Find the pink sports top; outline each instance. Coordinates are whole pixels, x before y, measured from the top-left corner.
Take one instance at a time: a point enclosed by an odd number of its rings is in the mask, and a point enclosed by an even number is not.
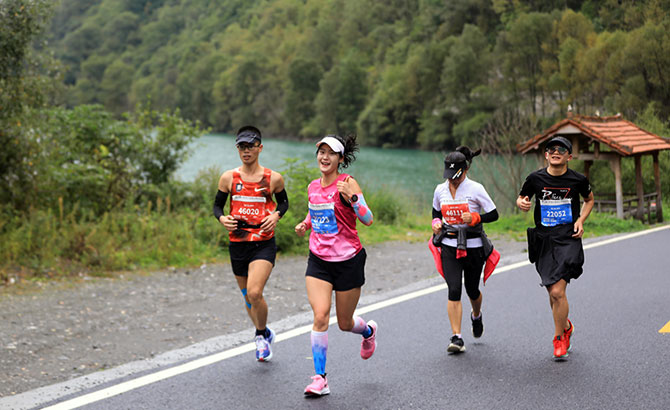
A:
[[[349,175],[341,173],[334,182],[326,187],[322,187],[320,178],[311,182],[308,187],[309,215],[312,226],[309,242],[309,249],[313,254],[326,261],[336,262],[348,260],[354,257],[362,248],[356,228],[356,215],[353,209],[342,204],[336,182],[345,180]]]

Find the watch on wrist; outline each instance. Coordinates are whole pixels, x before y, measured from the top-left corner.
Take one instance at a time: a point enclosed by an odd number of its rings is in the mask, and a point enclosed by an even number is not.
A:
[[[350,203],[353,203],[358,201],[358,196],[356,194],[352,194],[354,195],[351,195],[350,199]]]

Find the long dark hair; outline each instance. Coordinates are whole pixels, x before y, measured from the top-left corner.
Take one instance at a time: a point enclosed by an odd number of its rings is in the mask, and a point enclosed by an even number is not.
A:
[[[461,152],[466,158],[468,170],[470,168],[472,161],[473,158],[481,154],[481,149],[479,149],[473,152],[469,147],[465,146],[458,146],[454,151]]]

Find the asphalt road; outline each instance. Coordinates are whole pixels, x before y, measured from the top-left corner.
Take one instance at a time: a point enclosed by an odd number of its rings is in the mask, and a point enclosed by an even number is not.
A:
[[[670,320],[670,270],[666,264],[670,249],[670,228],[587,248],[585,274],[568,286],[571,319],[575,326],[572,351],[566,361],[556,363],[552,358],[553,325],[546,290],[539,286],[539,278],[531,264],[508,269],[492,277],[484,288],[484,336],[476,342],[468,331],[464,335],[467,352],[460,355],[446,354],[450,334],[446,310],[447,295],[444,286],[430,288],[422,295],[385,306],[370,305],[362,309],[362,317],[379,322],[377,353],[366,362],[359,358],[360,336],[339,331],[336,324],[330,327],[327,369],[331,395],[308,400],[301,393],[313,372],[308,331],[303,328],[280,335],[274,347],[275,356],[270,363],[257,363],[248,345],[156,373],[147,371],[131,378],[110,381],[93,390],[77,393],[82,403],[73,396],[65,396],[51,403],[56,408],[73,408],[93,397],[98,400],[83,405],[82,409],[345,409],[426,409],[443,408],[468,409],[543,409],[548,408],[593,409],[670,409],[670,333],[659,332]],[[196,369],[180,372],[190,363]],[[154,381],[143,386],[134,388],[141,381]],[[469,312],[469,304],[465,301],[464,312]],[[0,407],[11,403],[2,399]],[[200,366],[207,359],[213,363]]]

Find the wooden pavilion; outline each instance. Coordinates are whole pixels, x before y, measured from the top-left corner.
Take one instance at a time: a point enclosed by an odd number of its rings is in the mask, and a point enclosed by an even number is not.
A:
[[[651,214],[655,210],[657,222],[663,222],[659,158],[659,151],[670,149],[670,141],[642,129],[618,115],[608,117],[573,115],[568,111],[568,117],[556,123],[538,135],[517,146],[518,151],[523,154],[534,153],[542,156],[545,142],[558,134],[567,138],[573,143],[573,158],[583,160],[585,165],[585,175],[589,177],[589,169],[595,160],[608,160],[615,177],[615,193],[613,199],[601,199],[596,197],[596,209],[608,209],[608,205],[615,209],[618,219],[628,215],[633,215],[641,220],[647,215],[651,223]],[[633,156],[635,163],[636,192],[625,200],[622,184],[621,159]],[[656,193],[644,194],[641,160],[642,155],[651,155],[653,159],[653,168]]]

